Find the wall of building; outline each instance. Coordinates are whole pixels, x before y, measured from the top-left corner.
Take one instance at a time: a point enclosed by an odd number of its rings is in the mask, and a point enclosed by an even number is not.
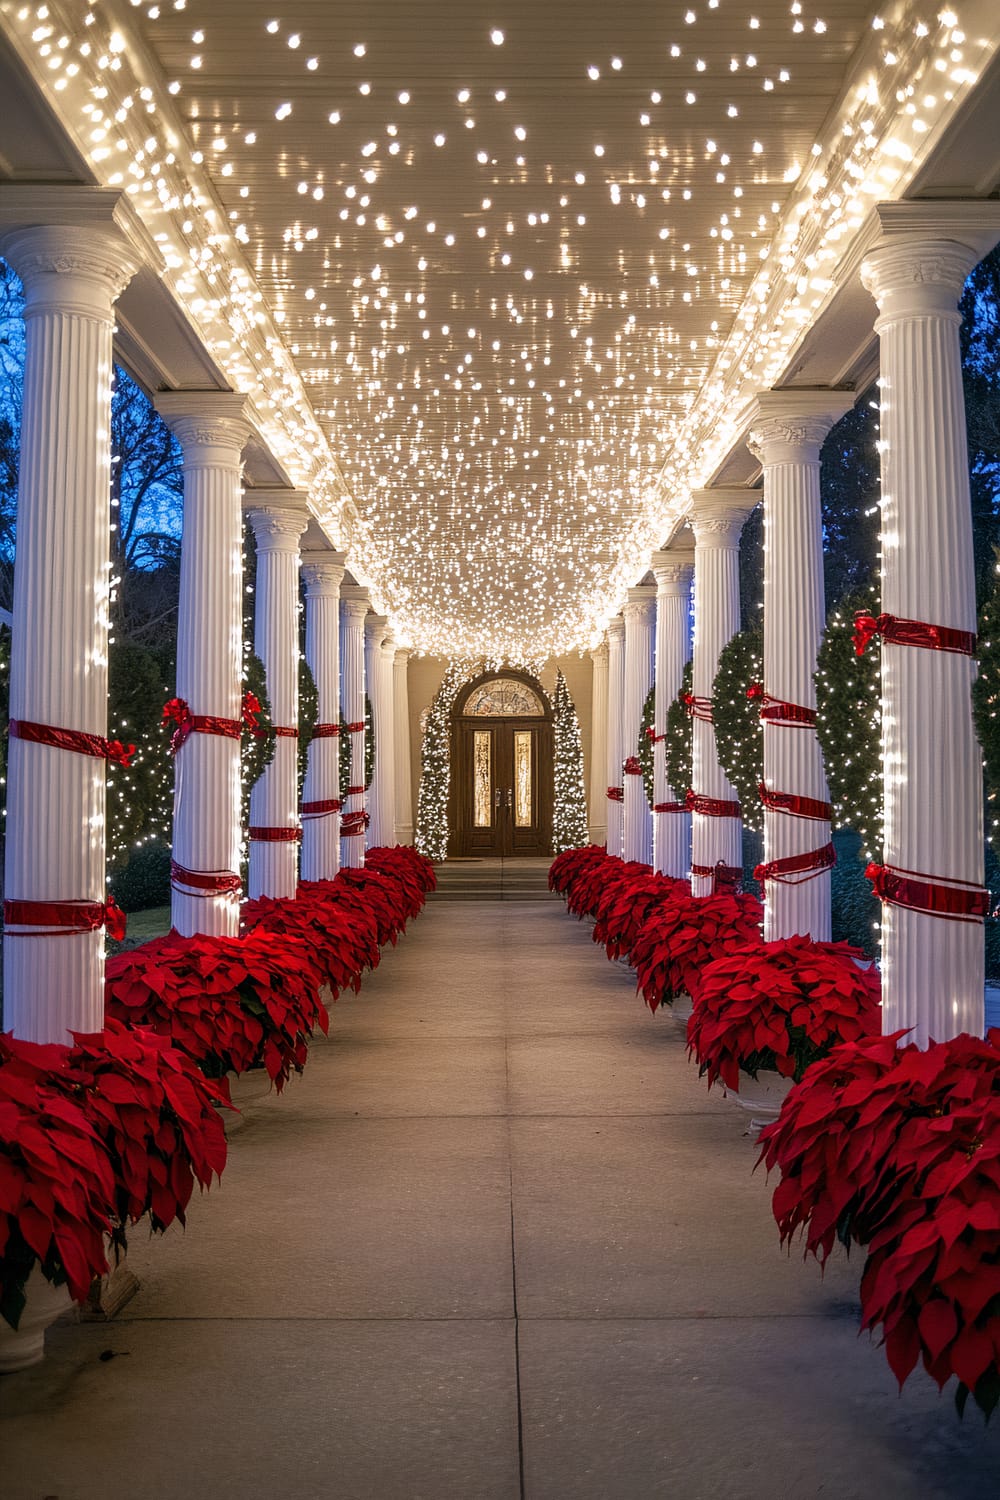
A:
[[[408,665],[408,686],[414,819],[416,823],[424,719],[448,667],[448,661],[441,657],[413,654]],[[548,660],[539,675],[539,681],[550,699],[554,695],[557,669],[562,670],[579,717],[583,750],[585,783],[589,799],[592,772],[591,761],[592,664],[589,656],[571,655]],[[603,771],[598,767],[597,774],[599,781]]]

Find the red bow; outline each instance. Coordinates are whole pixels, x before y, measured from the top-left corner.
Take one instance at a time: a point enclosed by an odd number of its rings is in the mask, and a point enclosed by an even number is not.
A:
[[[746,689],[746,696],[748,700],[762,699],[765,695],[763,684],[758,682],[754,682]]]
[[[643,771],[641,763],[637,757],[633,756],[626,759],[623,767],[625,774],[634,775],[642,775]]]
[[[171,739],[171,754],[176,755],[194,729],[194,717],[187,702],[179,697],[174,697],[165,703],[162,716],[162,724],[176,723]]]
[[[261,736],[265,731],[258,726],[258,717],[262,710],[262,706],[259,700],[252,691],[246,690],[242,696],[241,710],[242,722],[245,728],[256,735]]]

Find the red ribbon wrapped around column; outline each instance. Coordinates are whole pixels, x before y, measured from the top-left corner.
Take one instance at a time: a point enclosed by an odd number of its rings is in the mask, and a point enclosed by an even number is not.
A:
[[[16,926],[43,929],[40,931],[11,934],[20,937],[37,937],[75,935],[96,931],[104,926],[109,937],[116,941],[122,941],[126,934],[127,918],[111,897],[110,897],[106,903],[83,901],[52,901],[9,899],[4,901],[3,910],[5,927]],[[50,929],[65,929],[58,933]]]
[[[743,873],[741,868],[728,866],[721,860],[713,866],[707,866],[693,863],[690,870],[693,877],[713,879],[713,893],[725,891],[738,892],[742,883],[742,877]]]
[[[878,633],[887,644],[903,645],[972,656],[976,654],[976,633],[885,614],[876,617],[863,611],[856,614],[853,639],[856,655],[860,657],[871,639]]]
[[[364,809],[343,814],[341,824],[341,834],[346,837],[358,837],[363,835],[370,822],[369,814]]]
[[[690,717],[709,723],[713,723],[713,700],[709,697],[699,697],[691,693],[685,693],[680,696]]]
[[[759,782],[758,787],[761,802],[766,809],[783,812],[795,817],[820,821],[829,821],[832,816],[832,808],[830,803],[794,794],[770,791],[764,782]]]
[[[616,802],[623,802],[624,798],[624,794],[623,787],[612,786],[607,788],[606,795],[608,800]]]
[[[831,841],[818,849],[800,854],[777,859],[758,865],[754,871],[754,878],[762,882],[769,881],[797,885],[817,877],[820,873],[836,864],[836,852]]]
[[[326,816],[341,811],[343,805],[340,799],[325,799],[316,801],[304,802],[301,807],[301,813],[304,818],[316,818]]]
[[[707,816],[725,818],[741,818],[741,806],[739,801],[731,800],[717,799],[695,793],[693,789],[688,789],[685,802],[686,810]]]
[[[275,827],[255,825],[251,825],[248,830],[250,841],[265,842],[297,842],[301,840],[302,830],[298,827]]]
[[[12,738],[99,758],[126,768],[130,767],[136,748],[134,744],[125,745],[120,741],[81,731],[70,730],[12,718],[9,722],[9,734]]]
[[[347,733],[351,734],[364,732],[366,726],[364,720],[352,723],[346,724],[345,728]]]
[[[319,723],[314,726],[312,736],[313,739],[320,739],[337,737],[340,733],[340,728],[339,724],[329,723]]]
[[[241,889],[241,880],[237,874],[227,871],[194,871],[186,868],[175,861],[171,861],[171,885],[190,887],[184,894],[208,897],[215,895],[239,893]]]
[[[954,921],[979,923],[988,915],[990,896],[987,889],[975,883],[937,878],[918,872],[872,862],[866,867],[865,876],[871,881],[875,895],[883,902]]]
[[[766,692],[762,684],[754,682],[747,690],[747,699],[761,701],[759,716],[761,723],[783,724],[792,727],[810,727],[816,725],[816,711],[805,706],[776,698]]]
[[[627,758],[624,763],[623,769],[625,774],[630,775],[643,775],[643,769],[641,763],[637,757],[633,756]]]
[[[176,755],[192,733],[203,733],[239,740],[244,725],[258,732],[255,717],[252,725],[248,720],[245,708],[243,721],[211,715],[193,715],[186,700],[175,697],[164,705],[162,719],[163,724],[174,722],[176,726],[171,739],[171,754]]]
[[[272,725],[273,732],[277,737],[298,738],[299,734],[298,728],[293,726],[282,726]]]
[[[685,801],[679,802],[667,802],[653,805],[653,813],[666,813],[670,814],[679,813],[685,813],[689,810]]]

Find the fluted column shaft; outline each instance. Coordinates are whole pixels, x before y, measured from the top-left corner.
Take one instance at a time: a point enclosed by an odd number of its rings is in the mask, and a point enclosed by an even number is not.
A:
[[[304,881],[329,880],[336,876],[340,862],[340,819],[339,736],[325,732],[331,727],[339,728],[340,706],[339,677],[339,600],[346,556],[341,552],[303,552],[301,564],[306,587],[306,658],[317,689],[317,736],[310,742],[301,809],[302,823],[301,877]]]
[[[298,880],[298,845],[301,835],[298,789],[299,542],[309,518],[303,495],[286,505],[264,504],[249,491],[245,503],[257,548],[254,626],[255,652],[264,666],[272,718],[277,734],[274,757],[250,791],[250,825],[249,898],[267,897],[289,899],[295,896]]]
[[[375,775],[377,796],[380,804],[380,823],[381,847],[394,845],[396,820],[395,801],[396,776],[395,769],[396,740],[394,726],[394,672],[395,640],[390,630],[382,638],[380,653],[378,703],[379,731],[382,741],[382,750],[377,759]]]
[[[637,757],[638,739],[644,703],[653,684],[655,637],[656,590],[651,585],[629,588],[623,612],[625,625],[625,675],[623,708],[624,758],[626,765]],[[623,808],[623,853],[625,859],[652,864],[652,817],[641,773],[626,772],[623,776],[624,799]]]
[[[0,248],[24,281],[26,339],[10,682],[10,719],[102,736],[107,733],[107,664],[110,581],[110,398],[112,371],[113,304],[138,267],[138,258],[118,229],[54,225],[14,230],[0,240]],[[19,903],[78,903],[73,921],[59,928],[43,921],[40,909],[8,907],[4,917],[4,1027],[27,1041],[66,1042],[68,1030],[95,1031],[103,1025],[103,982],[105,875],[105,760],[11,736],[8,761],[5,897]],[[95,930],[80,930],[85,905],[94,914]]]
[[[395,795],[395,844],[412,845],[414,840],[408,682],[408,667],[411,651],[407,648],[396,648],[393,661],[393,716]]]
[[[740,627],[739,537],[757,497],[737,488],[695,491],[690,521],[695,538],[695,603],[692,684],[694,697],[710,706],[720,652]],[[692,895],[705,897],[715,890],[715,870],[719,864],[731,871],[742,870],[742,819],[738,816],[720,816],[697,810],[697,803],[692,820]],[[702,714],[697,708],[693,718],[693,790],[697,796],[718,803],[738,804],[737,794],[719,763],[710,708]]]
[[[598,845],[606,843],[608,813],[607,809],[608,715],[608,646],[603,641],[600,646],[590,653],[593,665],[592,694],[590,773],[590,794],[589,799],[590,817],[589,836],[592,843]]]
[[[346,831],[342,825],[341,864],[349,869],[364,865],[365,838],[364,819],[366,801],[364,756],[365,680],[365,619],[369,607],[367,595],[363,589],[352,587],[342,589],[340,622],[341,666],[341,702],[346,724],[359,724],[363,727],[350,733],[350,779],[343,791],[343,818],[347,823]]]
[[[607,762],[606,800],[607,810],[607,853],[617,857],[622,857],[624,828],[623,809],[623,772],[624,744],[623,721],[624,699],[624,621],[617,617],[607,626],[608,662]],[[611,797],[612,790],[620,795]]]
[[[176,692],[194,715],[239,721],[241,714],[242,636],[242,532],[240,498],[240,457],[251,428],[244,417],[245,399],[237,394],[173,392],[158,396],[156,406],[180,443],[183,461],[184,503],[178,619]],[[171,923],[181,935],[236,935],[239,931],[241,810],[239,738],[198,732],[189,735],[174,758]]]
[[[764,688],[768,697],[816,712],[814,675],[818,646],[825,622],[822,519],[820,493],[820,448],[833,423],[851,407],[852,397],[825,391],[787,390],[762,392],[755,411],[749,445],[762,460],[764,485]],[[765,719],[763,725],[764,784],[768,791],[805,799],[798,807],[817,812],[830,801],[823,759],[814,724]],[[764,936],[767,941],[800,935],[827,942],[831,936],[831,878],[829,868],[783,871],[779,866],[764,882],[765,906]],[[765,806],[765,864],[800,859],[830,848],[830,817],[805,817]]]
[[[691,655],[691,587],[693,576],[693,553],[653,552],[652,569],[657,585],[656,610],[655,695],[654,731],[658,737],[664,735],[668,710],[678,696],[685,666]],[[691,863],[691,815],[682,808],[687,788],[673,788],[668,781],[665,740],[658,738],[654,743],[654,867],[657,872],[673,878],[687,878]]]
[[[938,232],[906,233],[906,222],[921,204],[893,205],[887,238],[866,259],[861,276],[877,302],[881,368],[882,608],[886,614],[968,632],[977,630],[970,497],[957,304],[968,272],[1000,232],[1000,208],[991,204],[996,228],[986,236],[967,235],[960,205],[935,204],[937,214],[955,213],[952,225],[942,219]],[[975,659],[962,653],[885,643],[882,652],[884,863],[954,889],[983,885],[984,866],[981,754],[972,725],[970,698]],[[907,1027],[921,1044],[967,1032],[981,1036],[984,1023],[984,936],[981,922],[953,920],[887,902],[883,908],[883,1023],[886,1033]]]
[[[383,667],[382,646],[388,619],[384,616],[369,614],[365,621],[365,678],[372,717],[375,751],[371,783],[368,789],[367,809],[370,819],[365,838],[365,849],[381,847],[385,844],[385,802],[382,770],[385,764],[386,748],[383,742]]]

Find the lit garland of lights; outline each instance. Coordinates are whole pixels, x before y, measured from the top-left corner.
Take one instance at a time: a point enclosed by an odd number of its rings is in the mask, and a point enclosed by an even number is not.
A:
[[[678,696],[668,708],[665,726],[666,765],[668,782],[678,797],[683,798],[687,789],[691,787],[693,775],[693,747],[692,722],[684,698],[692,692],[693,668],[690,660],[684,667]]]
[[[298,669],[298,797],[301,802],[308,763],[308,754],[319,713],[318,691],[310,668],[304,656],[300,655]]]
[[[656,690],[654,684],[647,695],[642,712],[636,754],[642,767],[644,790],[650,809],[654,807],[654,745],[649,733],[655,726],[655,704]]]
[[[817,703],[817,733],[823,753],[836,826],[851,829],[860,835],[865,859],[882,856],[883,791],[881,757],[881,649],[878,636],[870,640],[862,657],[857,656],[852,642],[855,612],[879,613],[875,588],[846,597],[830,614],[818,653],[815,680]]]
[[[718,760],[725,774],[736,791],[741,807],[744,827],[755,832],[763,831],[764,817],[758,789],[763,777],[763,736],[759,717],[760,701],[746,697],[748,688],[763,681],[763,635],[760,629],[738,632],[720,652],[713,688],[713,717]]]
[[[972,704],[975,727],[982,751],[985,777],[987,835],[992,843],[998,823],[997,811],[1000,804],[1000,560],[994,570],[993,590],[981,607],[978,625],[978,672],[972,685]]]
[[[460,659],[450,664],[431,704],[422,745],[415,842],[418,851],[437,863],[447,858],[448,835],[448,803],[450,780],[450,764],[451,712],[458,692],[476,671],[475,662]]]
[[[371,787],[374,775],[376,750],[375,741],[374,719],[371,702],[366,692],[364,700],[364,781],[366,791]],[[352,784],[351,775],[351,737],[347,729],[347,721],[341,711],[339,722],[340,731],[339,741],[340,795],[344,797],[348,786]]]
[[[557,670],[553,709],[554,731],[554,790],[553,853],[558,854],[568,849],[586,845],[589,840],[581,733],[577,712],[561,670]]]
[[[254,695],[260,705],[257,715],[257,729],[252,731],[244,725],[241,733],[240,752],[242,800],[241,817],[243,829],[249,828],[250,818],[250,792],[274,757],[277,742],[266,683],[266,673],[262,662],[256,654],[245,653],[242,680],[242,692]]]
[[[106,788],[106,848],[108,865],[113,869],[126,863],[132,853],[150,839],[170,842],[172,822],[172,781],[169,760],[164,754],[162,713],[168,690],[157,654],[143,647],[119,640],[109,646],[108,707],[108,737],[136,747],[129,768],[112,763],[108,765]]]
[[[340,7],[296,9],[262,25],[256,8],[216,10],[204,0],[125,7],[102,0],[52,0],[4,11],[11,39],[102,186],[122,189],[164,258],[162,279],[235,388],[248,393],[264,440],[324,521],[342,535],[351,528],[352,500],[330,444],[335,440],[362,509],[352,552],[379,609],[421,650],[552,652],[591,645],[628,584],[740,437],[740,414],[753,392],[778,384],[803,336],[836,293],[836,268],[876,200],[901,197],[986,61],[989,39],[963,33],[957,15],[908,3],[865,24],[850,10],[822,17],[797,0],[786,18],[701,9],[650,33],[642,9],[615,13],[616,55],[607,57],[607,16],[584,4],[556,44],[528,23],[455,27],[449,86],[441,82],[438,33],[415,25],[405,50],[376,0],[366,11],[373,38],[359,41]],[[261,48],[267,65],[251,91],[242,90],[238,58]],[[516,82],[552,48],[537,100]],[[648,100],[635,91],[654,44],[660,61]],[[795,88],[796,131],[786,134],[776,102]]]

